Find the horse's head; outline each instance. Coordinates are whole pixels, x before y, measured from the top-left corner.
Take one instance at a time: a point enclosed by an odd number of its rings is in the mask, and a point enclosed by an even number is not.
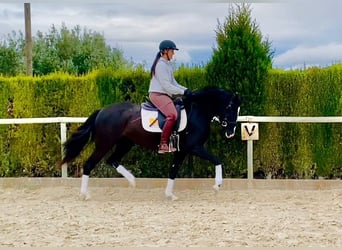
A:
[[[202,111],[212,118],[212,121],[218,121],[225,130],[225,136],[228,138],[234,137],[235,133],[241,102],[241,100],[239,96],[220,88],[208,86],[200,90],[194,91],[192,95],[188,96],[183,99],[183,103],[186,105],[194,102],[202,108]]]
[[[234,137],[237,124],[237,121],[239,114],[240,109],[241,101],[240,97],[237,95],[233,95],[231,99],[225,109],[225,115],[222,119],[221,124],[225,129],[225,136],[229,138]]]
[[[235,134],[237,123],[237,121],[239,114],[241,102],[240,96],[232,94],[224,90],[220,90],[220,94],[216,100],[220,106],[218,110],[218,114],[212,119],[220,123],[223,128],[225,128],[225,135],[228,139],[233,137]]]

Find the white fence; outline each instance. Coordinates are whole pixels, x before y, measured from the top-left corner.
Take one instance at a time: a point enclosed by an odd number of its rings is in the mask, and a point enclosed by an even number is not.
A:
[[[255,123],[268,123],[272,122],[281,123],[342,123],[342,116],[326,117],[292,117],[270,116],[242,116],[240,117],[239,117],[238,121],[242,122]],[[247,140],[247,169],[248,179],[253,179],[253,140]]]
[[[281,123],[342,123],[342,116],[328,117],[291,117],[269,116],[241,116],[238,118],[238,122],[257,123],[268,123],[272,122]],[[14,124],[37,124],[58,123],[60,124],[60,128],[61,150],[63,155],[62,145],[66,140],[67,131],[66,127],[66,123],[83,123],[88,117],[53,117],[51,118],[22,118],[0,119],[0,125],[3,124],[7,125]],[[248,144],[247,149],[248,175],[248,179],[253,179],[253,141],[248,139],[247,144]],[[62,167],[62,178],[67,177],[67,166],[65,163]]]

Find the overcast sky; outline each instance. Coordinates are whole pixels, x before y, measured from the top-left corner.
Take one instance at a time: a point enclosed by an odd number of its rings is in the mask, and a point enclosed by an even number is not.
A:
[[[90,0],[86,1],[78,0],[61,1],[51,0],[31,0],[31,8],[32,32],[35,37],[37,31],[48,32],[53,24],[59,28],[63,22],[70,29],[78,25],[103,34],[109,45],[122,49],[126,58],[136,63],[151,64],[158,50],[160,40],[169,39],[174,40],[180,50],[176,52],[176,62],[189,64],[205,64],[212,56],[212,48],[216,46],[215,31],[219,22],[223,23],[228,14],[229,0],[168,0]],[[314,65],[323,67],[338,62],[342,62],[342,0],[282,0],[280,1],[251,1],[252,17],[258,25],[263,36],[272,42],[272,48],[275,52],[273,67],[286,69]],[[4,38],[11,31],[24,31],[24,1],[16,0],[0,0],[0,38]]]

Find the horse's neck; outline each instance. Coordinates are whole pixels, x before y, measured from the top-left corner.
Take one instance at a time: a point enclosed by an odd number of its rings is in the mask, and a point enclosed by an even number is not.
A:
[[[210,123],[213,117],[216,115],[214,111],[210,108],[209,104],[198,103],[196,102],[192,102],[190,105],[186,106],[186,110],[189,117],[195,117],[205,123]]]

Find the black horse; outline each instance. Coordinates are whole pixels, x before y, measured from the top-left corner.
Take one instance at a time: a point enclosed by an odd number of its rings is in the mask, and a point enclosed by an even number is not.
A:
[[[129,102],[113,104],[105,108],[95,111],[64,144],[64,155],[61,164],[69,162],[76,158],[87,144],[91,141],[95,143],[95,149],[84,165],[81,188],[81,194],[87,197],[88,193],[88,184],[89,176],[92,170],[107,153],[113,149],[113,153],[106,159],[106,163],[116,168],[116,170],[126,178],[132,186],[135,186],[135,178],[124,166],[120,165],[121,160],[130,150],[136,144],[145,148],[157,151],[160,138],[160,132],[149,132],[145,130],[142,124],[142,106]],[[186,113],[187,123],[185,129],[179,132],[178,151],[174,152],[173,162],[170,168],[168,181],[165,192],[166,196],[172,199],[177,199],[173,194],[174,181],[181,165],[188,153],[209,161],[215,165],[215,183],[214,187],[218,190],[222,182],[222,164],[220,159],[212,155],[203,147],[204,143],[208,140],[210,132],[210,125],[213,120],[219,121],[225,131],[225,135],[228,139],[234,136],[241,102],[240,97],[225,90],[214,87],[206,87],[202,89],[195,91],[189,96],[183,96],[183,102]]]

